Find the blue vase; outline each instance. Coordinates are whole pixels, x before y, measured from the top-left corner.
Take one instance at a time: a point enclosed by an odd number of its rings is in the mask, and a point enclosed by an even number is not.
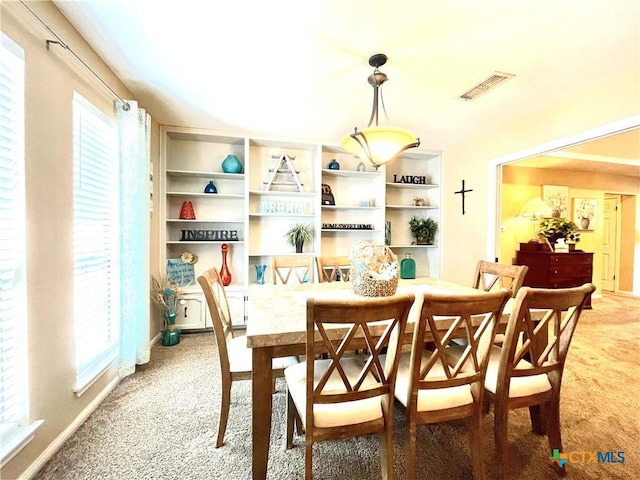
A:
[[[216,194],[217,193],[217,189],[213,182],[214,181],[209,181],[209,183],[205,186],[204,193]]]
[[[170,314],[165,314],[164,318],[164,322],[165,330],[163,330],[161,338],[163,346],[172,346],[176,345],[180,342],[180,338],[181,330],[175,327],[177,313],[172,313]]]
[[[222,163],[222,169],[224,173],[230,173],[235,174],[242,173],[243,165],[235,155],[230,154],[225,157]]]
[[[255,265],[256,270],[257,282],[257,283],[261,285],[265,283],[265,272],[267,265],[263,264],[259,264]]]
[[[337,159],[333,159],[329,162],[328,167],[328,169],[337,170],[341,169],[340,168],[340,164],[335,160]]]
[[[181,331],[180,329],[173,329],[169,330],[164,330],[162,333],[162,338],[161,338],[163,346],[172,346],[176,345],[180,343],[180,339]]]

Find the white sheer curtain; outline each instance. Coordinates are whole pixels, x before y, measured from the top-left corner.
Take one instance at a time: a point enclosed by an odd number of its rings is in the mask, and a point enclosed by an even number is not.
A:
[[[149,329],[150,307],[149,247],[150,241],[149,178],[151,117],[133,101],[128,101],[130,108],[127,112],[122,107],[122,102],[116,101],[118,120],[120,151],[120,184],[121,192],[120,213],[121,233],[120,240],[120,289],[121,302],[120,315],[120,360],[119,373],[121,378],[135,372],[135,365],[147,363],[150,358]]]

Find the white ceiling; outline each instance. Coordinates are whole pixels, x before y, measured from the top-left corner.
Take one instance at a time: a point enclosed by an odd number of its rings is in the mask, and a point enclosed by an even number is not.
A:
[[[368,124],[373,92],[366,79],[372,71],[367,59],[374,53],[383,52],[390,58],[382,70],[390,78],[382,90],[391,123],[413,130],[425,147],[445,151],[470,136],[489,134],[501,125],[514,122],[600,84],[607,77],[624,75],[639,68],[640,58],[640,2],[636,0],[414,0],[328,0],[311,2],[296,0],[173,1],[161,0],[102,0],[54,1],[58,7],[159,123],[336,142],[355,128]],[[495,71],[516,74],[513,78],[469,103],[457,97]]]
[[[634,129],[624,132],[594,140],[568,148],[552,152],[532,158],[519,161],[509,165],[516,165],[520,167],[543,168],[551,168],[563,170],[578,171],[614,175],[619,175],[640,177],[640,129]]]

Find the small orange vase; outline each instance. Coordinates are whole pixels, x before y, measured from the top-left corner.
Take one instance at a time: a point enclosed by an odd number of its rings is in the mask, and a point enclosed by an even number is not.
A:
[[[182,204],[179,219],[186,220],[195,220],[196,218],[194,209],[191,201],[184,201]]]

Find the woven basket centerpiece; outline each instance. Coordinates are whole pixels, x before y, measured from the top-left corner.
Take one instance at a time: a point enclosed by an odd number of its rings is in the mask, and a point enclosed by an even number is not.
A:
[[[352,283],[354,292],[359,295],[371,297],[381,297],[394,295],[397,289],[398,281],[398,264],[397,257],[389,247],[365,241],[360,241],[353,244],[350,251],[351,265],[350,279]]]

